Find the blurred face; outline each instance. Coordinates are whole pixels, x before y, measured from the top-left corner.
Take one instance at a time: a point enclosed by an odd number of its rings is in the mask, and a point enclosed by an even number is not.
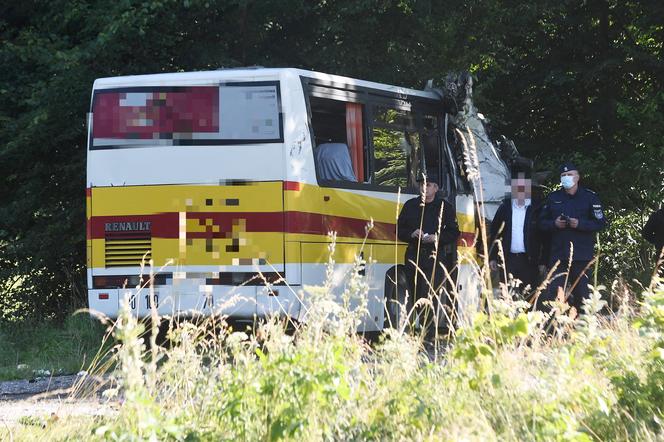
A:
[[[425,199],[428,203],[429,202],[433,200],[439,188],[437,184],[432,182],[427,182],[425,187],[424,183],[420,183],[420,192],[424,193]]]
[[[517,178],[513,178],[511,181],[511,195],[512,199],[517,200],[518,204],[524,204],[526,200],[531,198],[532,183],[531,179],[525,177],[525,174],[519,174]]]

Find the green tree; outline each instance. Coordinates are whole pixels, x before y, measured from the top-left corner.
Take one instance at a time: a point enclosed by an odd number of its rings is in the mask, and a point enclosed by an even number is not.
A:
[[[138,1],[27,0],[0,5],[0,224],[0,319],[59,316],[84,302],[84,211],[86,120],[93,79],[119,75],[198,70],[249,65],[300,67],[418,88],[429,78],[441,79],[450,70],[470,69],[477,77],[476,101],[499,131],[513,138],[523,153],[536,159],[541,168],[551,168],[563,158],[571,157],[581,165],[588,185],[600,192],[605,203],[616,213],[648,212],[663,200],[664,76],[662,61],[664,4],[655,0],[632,1],[602,0],[573,1],[423,0],[180,0]],[[619,229],[609,241],[626,232]]]

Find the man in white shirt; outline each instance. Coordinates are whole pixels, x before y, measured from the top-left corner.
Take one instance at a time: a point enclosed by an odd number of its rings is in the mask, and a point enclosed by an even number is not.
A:
[[[544,255],[542,249],[542,239],[537,226],[539,211],[539,205],[532,202],[532,183],[527,170],[519,170],[513,172],[510,197],[505,199],[497,211],[490,228],[491,246],[489,257],[490,268],[495,271],[499,269],[499,264],[505,267],[505,272],[500,272],[503,283],[505,273],[521,281],[524,288],[528,286],[534,288],[538,281],[538,273],[539,267],[544,265]],[[499,252],[497,241],[501,241],[503,257]]]

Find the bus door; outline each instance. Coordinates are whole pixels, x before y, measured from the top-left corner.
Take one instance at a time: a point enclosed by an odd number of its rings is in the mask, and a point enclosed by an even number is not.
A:
[[[288,214],[294,209],[302,219],[295,229],[301,236],[291,238],[299,242],[302,267],[302,285],[307,286],[319,286],[325,283],[328,260],[334,259],[334,270],[330,287],[335,298],[341,303],[357,256],[368,263],[360,271],[368,285],[368,298],[349,297],[350,310],[365,304],[367,311],[358,330],[363,331],[375,330],[382,319],[383,274],[381,267],[394,259],[395,235],[394,214],[396,194],[390,193],[379,194],[372,182],[370,159],[368,155],[369,139],[366,122],[367,118],[366,92],[346,85],[324,85],[309,79],[303,79],[311,132],[312,150],[318,185],[303,185],[298,194],[287,192]],[[334,252],[330,258],[330,232],[335,232]],[[306,321],[306,307],[302,312],[301,319]]]

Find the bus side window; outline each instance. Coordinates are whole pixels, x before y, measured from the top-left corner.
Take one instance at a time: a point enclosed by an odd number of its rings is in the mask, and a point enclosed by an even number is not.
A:
[[[326,181],[337,181],[364,182],[366,175],[363,104],[355,103],[310,96],[311,122],[315,142],[314,153],[319,179]]]
[[[374,184],[381,186],[399,186],[403,188],[411,188],[416,187],[416,176],[420,160],[418,153],[420,141],[419,134],[416,130],[410,113],[405,111],[390,108],[376,107],[374,111],[374,117],[372,133]]]

